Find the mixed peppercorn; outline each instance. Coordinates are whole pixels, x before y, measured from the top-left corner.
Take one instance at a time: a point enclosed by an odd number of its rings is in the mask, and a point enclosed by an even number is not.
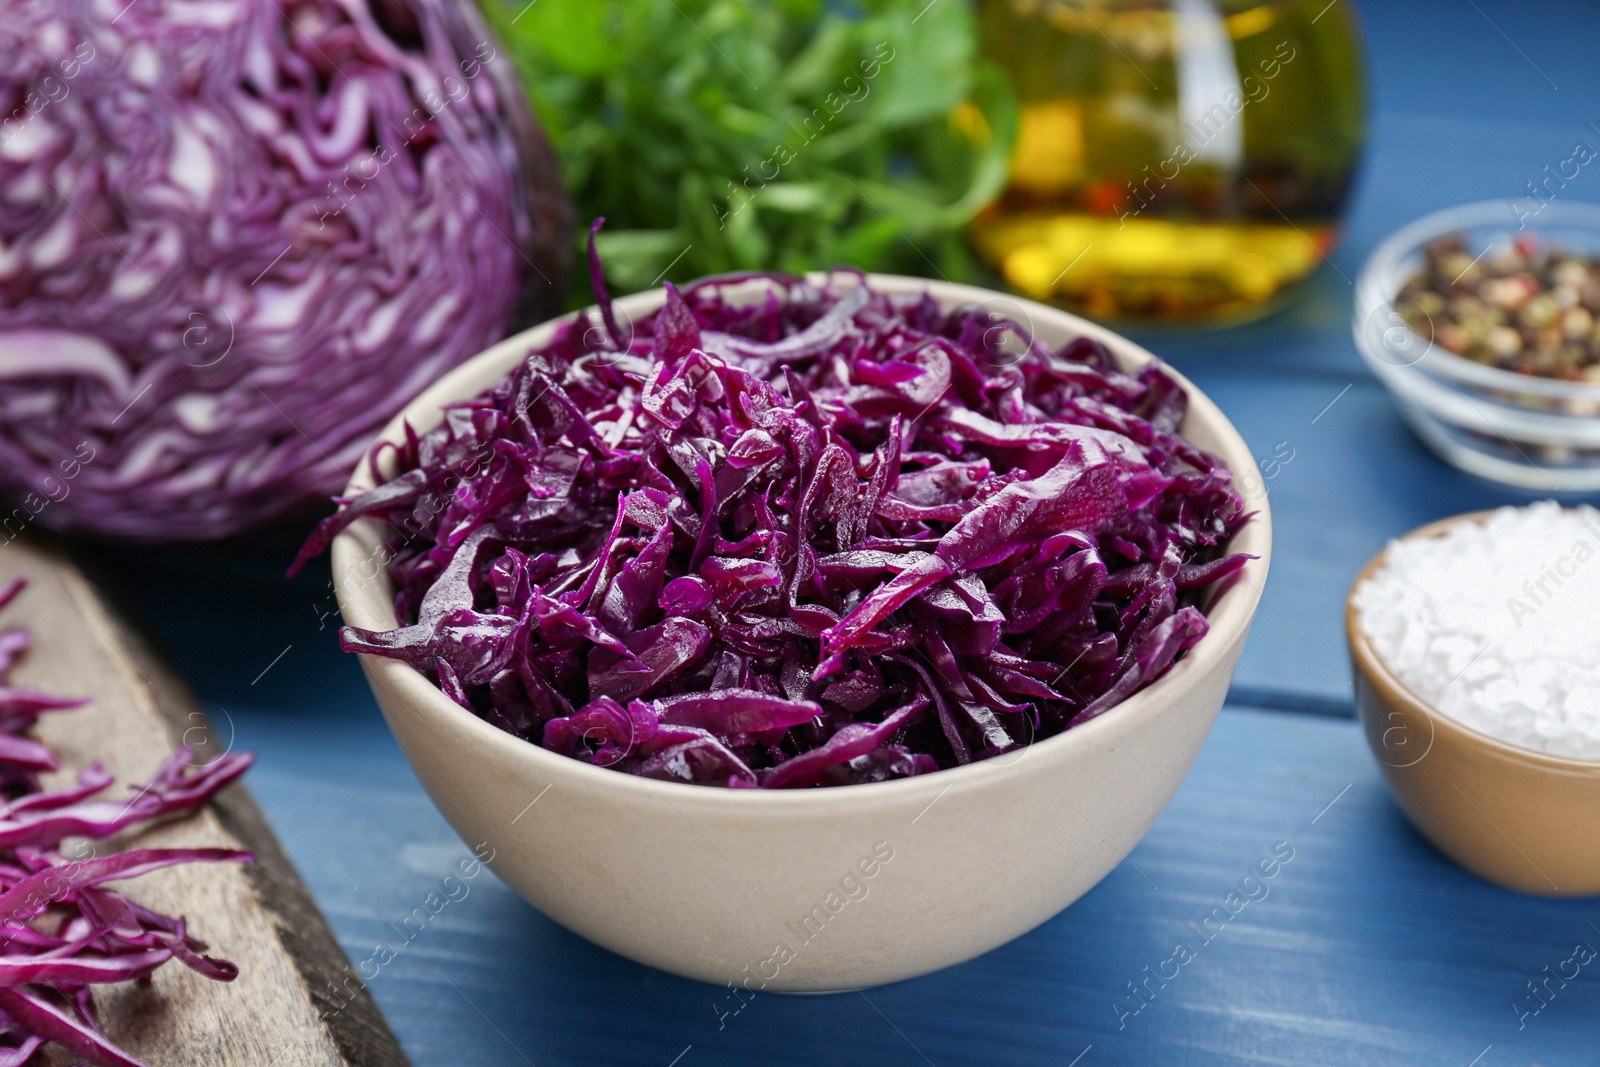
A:
[[[1443,348],[1476,362],[1518,373],[1565,380],[1600,383],[1600,260],[1572,255],[1526,235],[1501,248],[1473,255],[1462,236],[1445,237],[1425,247],[1426,267],[1408,282],[1394,301],[1396,310],[1413,330]]]

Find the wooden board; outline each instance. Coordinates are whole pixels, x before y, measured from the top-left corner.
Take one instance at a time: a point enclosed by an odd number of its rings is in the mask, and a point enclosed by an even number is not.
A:
[[[175,962],[162,966],[148,986],[127,983],[98,990],[95,997],[103,1027],[114,1041],[146,1062],[176,1067],[227,1064],[273,1067],[406,1067],[407,1059],[367,993],[351,976],[348,960],[244,786],[236,782],[199,813],[116,840],[117,846],[238,848],[256,854],[252,864],[190,864],[116,884],[132,898],[163,913],[189,916],[191,932],[241,969],[234,983],[216,983]],[[44,715],[35,734],[59,754],[64,768],[47,782],[56,787],[69,783],[77,770],[99,759],[118,780],[117,791],[145,782],[172,750],[187,742],[200,763],[221,755],[233,739],[214,735],[192,696],[59,550],[23,539],[0,547],[0,583],[22,574],[30,585],[0,616],[0,626],[26,626],[35,645],[12,676],[13,682],[46,692],[91,698],[86,708]],[[56,1048],[40,1060],[53,1065],[78,1062]]]

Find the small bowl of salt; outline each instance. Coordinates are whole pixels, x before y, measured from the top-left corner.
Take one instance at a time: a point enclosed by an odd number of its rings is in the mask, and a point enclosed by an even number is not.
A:
[[[1402,810],[1425,837],[1463,867],[1503,887],[1548,897],[1600,895],[1600,510],[1545,503],[1469,514],[1433,523],[1392,542],[1367,565],[1352,587],[1345,620],[1354,664],[1356,701],[1369,744]]]

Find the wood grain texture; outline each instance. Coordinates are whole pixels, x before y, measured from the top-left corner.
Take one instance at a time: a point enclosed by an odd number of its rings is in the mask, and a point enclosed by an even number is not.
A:
[[[408,1061],[365,990],[349,978],[348,961],[245,787],[235,783],[202,812],[115,840],[116,847],[221,847],[246,849],[258,857],[252,864],[199,864],[167,869],[120,885],[132,898],[165,913],[189,916],[191,932],[209,942],[212,952],[238,963],[241,974],[233,983],[215,983],[174,962],[162,967],[149,985],[121,984],[95,993],[102,1024],[113,1040],[143,1060],[168,1066],[235,1064],[259,1067],[406,1067]],[[215,735],[191,695],[129,625],[123,623],[61,551],[19,540],[0,549],[0,581],[25,575],[30,587],[0,617],[0,625],[28,627],[35,643],[13,680],[47,692],[91,698],[85,708],[45,715],[35,734],[58,753],[64,769],[46,780],[49,786],[65,785],[79,769],[99,759],[124,787],[138,787],[179,744],[193,747],[197,764],[215,758],[231,747],[232,737]],[[76,1062],[54,1049],[47,1064]]]

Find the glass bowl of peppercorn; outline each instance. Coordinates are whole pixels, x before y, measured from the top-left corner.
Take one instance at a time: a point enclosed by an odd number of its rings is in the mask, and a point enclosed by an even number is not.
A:
[[[1394,394],[1403,418],[1426,444],[1453,465],[1483,478],[1545,492],[1600,492],[1600,205],[1554,200],[1483,201],[1434,213],[1399,230],[1372,252],[1357,281],[1353,333],[1365,363]]]

